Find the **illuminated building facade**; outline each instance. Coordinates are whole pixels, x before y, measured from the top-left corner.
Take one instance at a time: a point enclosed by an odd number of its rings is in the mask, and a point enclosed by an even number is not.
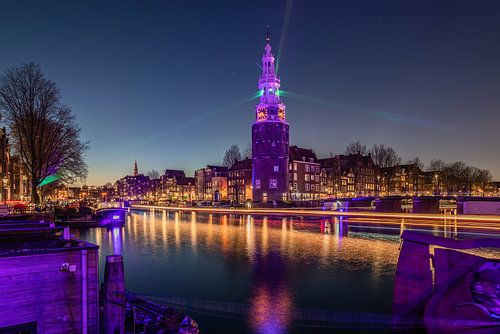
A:
[[[209,165],[207,167],[195,171],[196,192],[196,196],[198,200],[207,201],[218,201],[227,199],[227,180],[228,170],[226,167]]]
[[[272,55],[269,35],[266,39],[265,51],[262,58],[262,74],[259,79],[258,86],[261,93],[260,102],[256,107],[255,114],[255,121],[252,127],[252,179],[253,201],[264,203],[270,201],[276,202],[288,199],[288,186],[289,124],[286,120],[285,106],[281,101],[279,89],[281,81],[275,72],[274,56]]]
[[[289,151],[289,184],[290,198],[292,201],[313,200],[321,198],[324,190],[321,181],[321,166],[313,150],[311,149],[300,148],[296,146],[290,146]]]
[[[137,166],[137,161],[134,164],[134,172],[132,176],[129,175],[122,178],[117,181],[117,192],[120,198],[125,199],[146,199],[148,194],[149,184],[149,177],[139,173]]]
[[[168,202],[191,201],[195,199],[195,179],[192,177],[186,177],[185,172],[181,170],[166,169],[164,175],[160,176],[159,183],[160,190],[159,193],[159,200],[163,202]]]
[[[228,199],[237,203],[241,203],[247,200],[252,200],[252,159],[247,158],[240,161],[236,161],[228,170]]]
[[[319,160],[327,175],[326,188],[328,195],[341,198],[352,197],[375,196],[377,191],[377,167],[374,163],[370,155],[364,155],[357,153],[358,154],[336,155],[335,157],[322,159]]]

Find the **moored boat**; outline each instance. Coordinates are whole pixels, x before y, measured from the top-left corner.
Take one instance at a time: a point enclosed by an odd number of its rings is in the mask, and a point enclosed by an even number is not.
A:
[[[122,202],[102,202],[97,204],[97,208],[95,212],[95,217],[100,226],[121,226],[124,224],[127,212],[127,209],[124,208]]]
[[[199,334],[198,323],[186,314],[173,308],[158,304],[140,297],[127,291],[125,295],[126,301],[126,316],[125,320],[127,333],[162,334]]]

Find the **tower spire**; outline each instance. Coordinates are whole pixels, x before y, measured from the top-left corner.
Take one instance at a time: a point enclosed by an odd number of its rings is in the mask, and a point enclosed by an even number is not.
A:
[[[138,171],[137,160],[135,160],[134,165],[134,170],[133,174],[134,176],[138,176]]]
[[[266,43],[269,44],[270,42],[270,27],[268,24],[266,27]]]

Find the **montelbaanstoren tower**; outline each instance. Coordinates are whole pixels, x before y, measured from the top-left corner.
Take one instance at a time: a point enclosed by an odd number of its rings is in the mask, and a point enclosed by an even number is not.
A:
[[[275,59],[271,51],[269,33],[266,37],[265,51],[262,58],[262,74],[259,79],[258,86],[260,93],[260,103],[256,106],[255,115],[255,121],[252,127],[252,157],[253,161],[252,170],[253,200],[257,202],[282,201],[287,199],[288,189],[288,166],[289,144],[289,124],[286,120],[285,106],[282,102],[280,96],[280,80],[275,71]]]

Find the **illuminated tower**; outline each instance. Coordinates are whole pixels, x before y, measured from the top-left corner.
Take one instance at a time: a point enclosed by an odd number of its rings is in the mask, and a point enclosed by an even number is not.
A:
[[[270,38],[267,34],[265,49],[262,60],[262,74],[259,79],[258,86],[260,93],[260,102],[256,107],[255,115],[256,117],[252,127],[252,172],[253,200],[257,202],[282,201],[287,199],[288,189],[289,124],[286,122],[285,105],[281,102],[279,89],[281,81],[275,73],[275,59],[271,51]]]

